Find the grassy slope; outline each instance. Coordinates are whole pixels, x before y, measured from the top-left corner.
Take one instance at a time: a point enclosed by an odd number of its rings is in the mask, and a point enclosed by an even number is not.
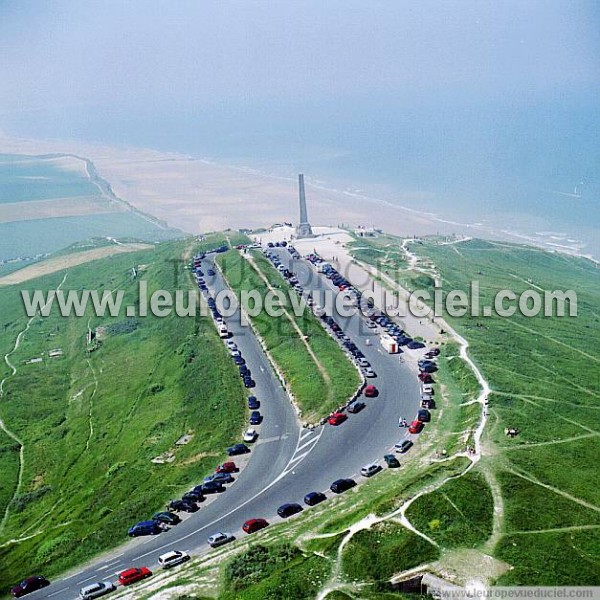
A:
[[[244,418],[244,390],[210,319],[179,318],[174,315],[166,318],[146,317],[134,332],[108,337],[97,352],[86,356],[85,340],[88,318],[36,318],[13,358],[19,373],[8,380],[1,410],[6,423],[25,441],[25,466],[23,484],[1,537],[0,542],[32,535],[30,539],[0,547],[0,589],[22,576],[24,571],[53,574],[125,539],[127,526],[161,508],[166,500],[201,480],[222,457],[225,445],[237,440]],[[184,243],[169,243],[158,246],[156,250],[115,257],[71,269],[63,289],[125,289],[125,304],[134,303],[136,287],[128,272],[132,265],[145,264],[149,290],[183,288],[193,285],[182,265],[171,260],[183,254]],[[0,289],[2,312],[0,351],[4,354],[26,322],[18,300],[19,289]],[[16,454],[9,450],[0,453],[2,479],[1,512],[14,489]],[[176,461],[170,465],[151,465],[150,458],[173,448],[173,442],[187,430],[195,433],[192,443],[176,451]],[[66,356],[34,365],[23,365],[23,361],[55,347],[62,347]],[[63,276],[59,273],[31,283],[42,289],[55,288]],[[121,319],[97,318],[90,315],[92,327]],[[218,241],[211,237],[205,246],[218,245]],[[7,440],[1,437],[0,448],[6,448]]]
[[[328,374],[329,382],[324,378],[289,319],[285,315],[278,318],[272,318],[264,312],[253,318],[253,322],[263,338],[273,358],[289,383],[293,394],[302,410],[304,419],[315,420],[328,414],[331,410],[344,403],[355,391],[360,381],[356,370],[340,347],[326,332],[308,309],[302,317],[293,317],[296,323],[307,338],[310,345]],[[248,262],[237,253],[228,253],[218,257],[218,261],[231,287],[239,294],[241,290],[258,290],[263,299],[268,291],[266,284]],[[281,289],[286,295],[285,306],[293,316],[291,304],[288,295],[290,288],[280,274],[261,256],[254,254],[258,268],[264,273],[273,287]]]
[[[505,504],[504,535],[497,549],[497,556],[515,567],[501,579],[501,583],[537,585],[598,583],[600,544],[600,529],[533,533],[541,530],[599,523],[600,512],[582,505],[579,500],[600,508],[600,477],[595,461],[600,425],[600,332],[598,310],[600,302],[600,272],[588,261],[528,249],[474,241],[458,245],[457,252],[451,247],[425,245],[418,250],[428,255],[442,272],[445,289],[467,289],[470,276],[480,279],[482,300],[489,304],[493,293],[503,288],[520,292],[534,285],[547,289],[573,289],[578,293],[579,313],[577,318],[513,317],[509,319],[464,317],[452,323],[470,340],[472,355],[489,379],[494,392],[490,399],[491,422],[487,432],[493,455],[484,461],[497,474]],[[522,432],[513,440],[504,437],[503,429],[516,425]],[[556,564],[559,555],[570,559]],[[539,483],[553,487],[554,491],[541,487]]]

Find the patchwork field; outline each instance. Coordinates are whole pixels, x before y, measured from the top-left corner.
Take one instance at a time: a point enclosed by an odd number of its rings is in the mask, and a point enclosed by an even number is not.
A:
[[[82,240],[95,237],[106,237],[145,241],[162,241],[177,237],[180,233],[167,227],[156,220],[135,210],[113,194],[110,185],[98,176],[92,163],[85,159],[70,155],[53,155],[33,156],[0,154],[0,273],[6,272],[11,265],[23,266],[48,254]]]

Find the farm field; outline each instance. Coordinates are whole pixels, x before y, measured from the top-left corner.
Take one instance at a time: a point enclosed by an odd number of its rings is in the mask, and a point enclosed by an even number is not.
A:
[[[0,155],[0,268],[6,273],[15,264],[23,266],[46,255],[83,240],[96,237],[107,237],[143,241],[162,241],[179,237],[180,233],[135,210],[114,195],[109,185],[99,177],[89,161],[69,155],[50,155],[36,156],[14,155]]]

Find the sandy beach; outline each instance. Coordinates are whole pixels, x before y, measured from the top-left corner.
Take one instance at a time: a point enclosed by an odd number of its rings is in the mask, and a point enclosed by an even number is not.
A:
[[[294,178],[286,179],[263,175],[243,169],[221,165],[184,155],[137,148],[119,148],[74,142],[29,140],[0,136],[0,152],[34,155],[52,153],[72,153],[91,159],[100,175],[108,181],[116,195],[134,207],[189,233],[199,233],[230,228],[248,228],[268,227],[277,222],[296,222],[298,217],[297,182]],[[394,206],[387,202],[312,185],[307,174],[306,191],[310,221],[322,225],[335,225],[379,227],[389,232],[406,235],[419,235],[438,232],[445,233],[460,232],[456,226],[439,222],[424,214]]]
[[[90,159],[94,164],[100,176],[107,180],[117,196],[133,207],[187,233],[196,234],[227,229],[253,228],[268,228],[276,223],[298,222],[297,180],[261,174],[251,170],[224,165],[182,154],[161,152],[149,149],[120,147],[70,141],[50,141],[21,139],[0,134],[0,153],[35,155],[53,153],[69,153]],[[577,246],[559,247],[552,238],[529,236],[505,230],[493,230],[482,225],[460,223],[438,217],[429,211],[426,196],[408,192],[398,192],[398,204],[353,192],[328,189],[311,181],[310,174],[305,174],[308,211],[311,223],[322,226],[343,226],[350,229],[360,226],[380,228],[389,233],[404,236],[417,236],[429,234],[460,235],[510,241],[516,243],[542,246],[547,249],[580,256]],[[401,203],[415,207],[406,209]]]

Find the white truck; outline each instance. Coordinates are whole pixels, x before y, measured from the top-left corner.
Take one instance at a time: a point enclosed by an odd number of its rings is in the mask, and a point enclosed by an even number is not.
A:
[[[398,353],[398,345],[397,341],[390,336],[386,335],[382,335],[380,338],[381,346],[389,353]]]

